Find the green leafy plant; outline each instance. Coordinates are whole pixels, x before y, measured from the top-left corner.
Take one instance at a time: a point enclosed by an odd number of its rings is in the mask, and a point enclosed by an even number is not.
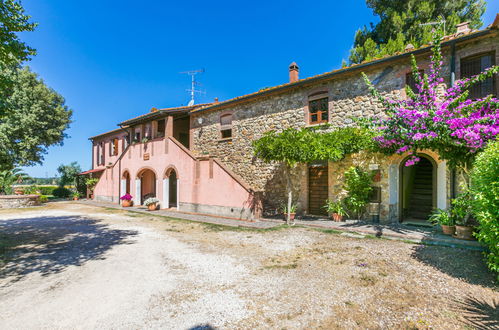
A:
[[[498,273],[498,281],[499,279],[499,140],[490,144],[483,152],[479,154],[474,165],[471,175],[472,188],[471,189],[474,196],[472,203],[473,214],[478,222],[478,231],[475,235],[480,242],[488,248],[485,254],[487,259],[487,263],[490,269]]]
[[[448,210],[441,209],[437,209],[432,212],[432,213],[429,218],[429,222],[430,222],[435,225],[439,224],[440,225],[453,226],[455,225],[455,221]]]
[[[72,197],[77,198],[81,197],[80,193],[78,191],[74,191],[72,194]]]
[[[22,183],[22,181],[28,178],[27,174],[26,174],[19,169],[14,168],[16,169],[6,170],[0,171],[0,194],[12,194],[13,191],[12,186],[16,183]]]
[[[48,197],[45,195],[40,195],[39,200],[40,202],[44,203],[48,202]]]
[[[35,185],[31,185],[23,188],[24,194],[37,194],[39,191],[38,187]]]
[[[149,198],[144,201],[144,205],[147,206],[154,204],[156,204],[160,202],[158,198],[152,197]]]
[[[94,189],[99,180],[100,179],[94,178],[88,178],[85,182],[89,190],[93,192]]]
[[[281,207],[282,212],[285,214],[292,213],[290,214],[296,213],[297,208],[297,204],[293,203],[292,203],[288,213],[288,206],[287,204],[283,204]]]
[[[38,191],[43,195],[53,195],[53,190],[57,188],[57,186],[38,186]]]
[[[343,189],[347,191],[347,195],[344,201],[347,208],[356,219],[361,219],[369,202],[369,197],[372,190],[372,183],[373,175],[361,169],[362,168],[351,166],[345,173],[345,181]]]
[[[68,189],[63,187],[59,187],[55,189],[54,188],[53,193],[54,197],[61,198],[66,198],[70,196],[71,195],[71,191]]]
[[[472,197],[470,191],[466,191],[461,193],[458,197],[452,200],[451,205],[450,213],[456,224],[463,226],[469,225],[469,221],[472,210]]]
[[[334,201],[328,200],[327,199],[326,204],[324,207],[327,211],[329,213],[337,214],[341,216],[345,216],[346,215],[346,211],[344,205],[342,201]]]

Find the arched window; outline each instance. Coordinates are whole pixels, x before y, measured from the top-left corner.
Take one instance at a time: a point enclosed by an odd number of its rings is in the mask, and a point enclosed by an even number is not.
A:
[[[220,116],[220,125],[221,139],[228,139],[232,138],[232,114],[225,114]]]

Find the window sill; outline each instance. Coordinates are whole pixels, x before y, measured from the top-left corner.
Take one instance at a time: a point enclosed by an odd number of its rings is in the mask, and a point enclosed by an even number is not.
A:
[[[317,127],[322,125],[326,125],[329,124],[329,121],[325,121],[323,122],[310,124],[306,124],[306,127]]]
[[[232,142],[233,137],[232,139],[232,137],[228,138],[222,138],[218,139],[218,142],[222,143],[223,142]]]

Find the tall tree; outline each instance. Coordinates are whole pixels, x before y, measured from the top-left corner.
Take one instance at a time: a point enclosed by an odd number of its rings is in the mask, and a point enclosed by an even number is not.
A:
[[[16,33],[28,31],[33,31],[37,24],[30,22],[30,16],[26,15],[24,9],[19,1],[11,0],[0,0],[0,63],[2,67],[6,66],[17,65],[27,60],[30,56],[35,54],[35,50],[27,45],[19,39]]]
[[[370,23],[369,27],[364,26],[356,32],[353,47],[350,52],[350,63],[360,63],[366,60],[370,60],[403,51],[408,44],[418,47],[429,43],[432,39],[433,26],[421,24],[438,21],[445,21],[446,34],[455,33],[457,24],[463,22],[469,22],[472,29],[477,29],[481,27],[482,23],[481,17],[485,11],[486,4],[484,0],[366,0],[367,5],[380,20],[377,24]]]
[[[77,175],[81,172],[81,168],[79,164],[75,161],[67,165],[61,164],[57,169],[58,173],[60,174],[59,185],[59,186],[63,187],[67,185],[75,185],[76,187],[76,181]]]
[[[67,136],[64,132],[70,125],[72,112],[65,104],[64,98],[48,86],[26,67],[22,69],[6,69],[0,70],[0,74],[13,82],[7,97],[4,101],[4,115],[0,117],[0,169],[8,169],[18,166],[27,166],[41,163],[48,147],[52,145],[62,145],[62,141]]]

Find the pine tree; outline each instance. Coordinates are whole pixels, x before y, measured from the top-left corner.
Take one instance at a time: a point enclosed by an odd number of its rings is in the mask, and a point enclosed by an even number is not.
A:
[[[445,20],[446,34],[450,34],[456,32],[456,25],[462,22],[469,22],[472,29],[479,29],[482,25],[481,17],[485,11],[486,4],[484,0],[366,0],[368,7],[372,9],[375,15],[380,18],[380,22],[376,24],[370,23],[370,27],[364,26],[356,32],[353,47],[350,52],[350,62],[355,64],[403,51],[408,43],[418,47],[429,43],[432,39],[432,31],[434,27],[430,25],[420,25],[425,23]]]

